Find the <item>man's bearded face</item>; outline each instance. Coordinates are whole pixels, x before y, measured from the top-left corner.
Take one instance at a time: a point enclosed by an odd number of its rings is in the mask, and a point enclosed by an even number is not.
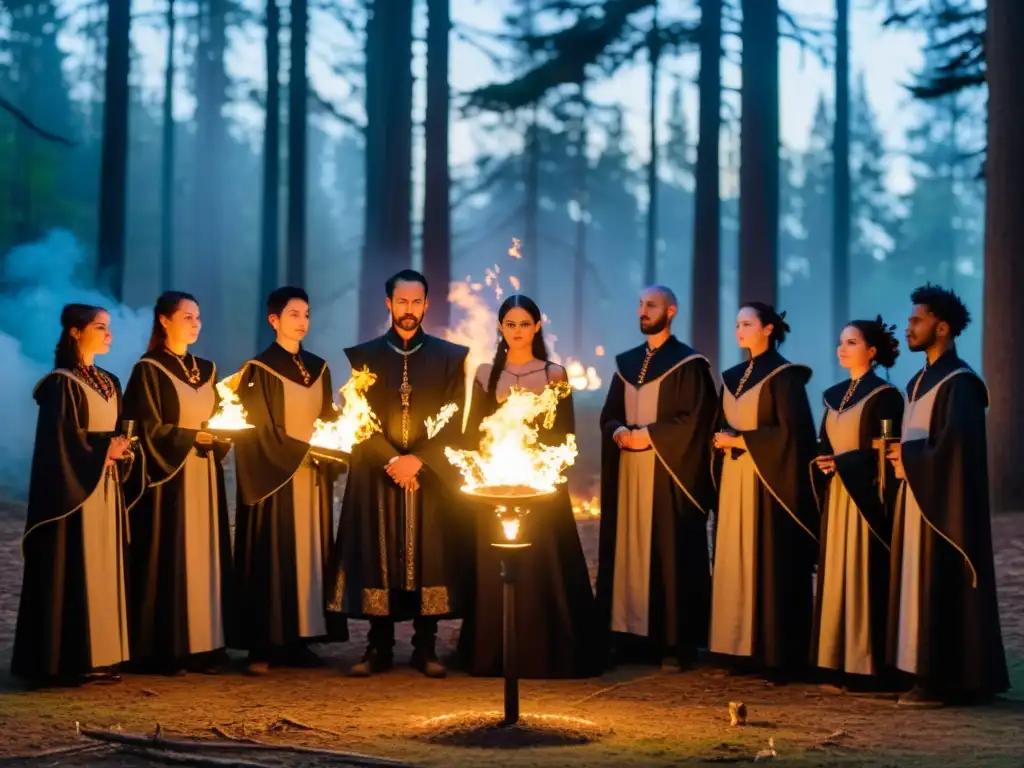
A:
[[[395,327],[407,332],[414,331],[421,325],[427,306],[424,286],[416,281],[407,282],[401,280],[395,285],[393,296],[386,301],[392,316],[392,322]]]
[[[915,305],[912,313],[908,320],[908,324],[905,334],[908,347],[911,351],[917,352],[925,350],[935,345],[938,339],[939,319],[924,305]]]
[[[666,297],[657,291],[649,291],[641,296],[638,312],[641,333],[649,336],[657,334],[665,330],[671,321],[672,313]]]

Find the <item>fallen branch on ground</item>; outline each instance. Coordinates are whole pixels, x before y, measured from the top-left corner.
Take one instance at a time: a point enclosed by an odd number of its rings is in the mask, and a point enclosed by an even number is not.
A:
[[[148,760],[178,765],[211,766],[219,768],[271,768],[270,764],[231,758],[226,759],[183,754],[167,751],[157,746],[151,747],[130,746],[125,745],[122,751],[142,757]]]
[[[397,761],[357,753],[289,745],[278,745],[255,741],[248,743],[237,741],[190,740],[170,739],[81,728],[79,732],[84,737],[103,742],[153,749],[194,751],[211,750],[253,750],[282,752],[330,757],[352,766],[393,766],[397,768],[408,768],[408,764]]]
[[[290,726],[302,730],[313,732],[319,732],[331,735],[340,738],[344,738],[344,735],[336,731],[316,726],[312,726],[290,717],[285,716],[279,719],[267,727],[268,731],[280,730],[282,726]]]
[[[615,690],[643,681],[650,679],[664,677],[659,673],[654,673],[618,683],[601,689],[577,701],[570,704],[570,706],[578,706],[592,699]]]
[[[79,754],[101,752],[113,749],[113,745],[98,743],[80,743],[45,749],[36,752],[16,754],[0,758],[0,765],[28,760],[57,757],[62,757]]]
[[[228,732],[219,726],[215,725],[210,728],[211,732],[225,739],[245,744],[254,744],[259,743],[254,740],[243,736],[243,737],[236,736]]]
[[[843,740],[850,736],[849,732],[845,730],[837,730],[814,745],[816,747],[836,746]]]

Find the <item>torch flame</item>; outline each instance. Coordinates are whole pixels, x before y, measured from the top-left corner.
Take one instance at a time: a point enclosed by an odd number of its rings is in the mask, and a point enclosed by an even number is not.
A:
[[[481,422],[480,429],[483,434],[478,451],[468,451],[445,448],[445,456],[462,474],[465,483],[461,490],[469,492],[479,488],[501,486],[519,486],[542,492],[552,492],[557,484],[564,483],[563,470],[574,463],[577,453],[575,435],[567,435],[562,445],[550,446],[539,443],[536,420],[542,416],[545,430],[553,426],[558,401],[570,393],[570,386],[565,382],[553,382],[539,394],[513,387],[505,401],[496,411]]]
[[[242,370],[222,380],[216,384],[216,389],[220,399],[220,405],[217,411],[206,424],[209,429],[229,430],[239,430],[253,428],[247,421],[247,414],[240,401],[236,391],[240,382]]]
[[[501,520],[501,524],[504,536],[507,541],[513,542],[517,540],[520,532],[520,519],[512,517],[514,518],[504,518]]]
[[[459,410],[459,406],[455,403],[449,403],[442,407],[436,417],[428,417],[424,422],[427,432],[428,439],[434,438],[448,422],[455,413]]]
[[[379,422],[366,399],[365,393],[375,382],[377,377],[365,366],[360,370],[353,370],[349,380],[339,389],[343,402],[340,415],[336,420],[325,422],[319,419],[315,422],[313,435],[309,441],[312,446],[350,453],[354,445],[364,441],[375,432],[382,431]],[[334,410],[339,411],[338,406],[334,404]]]

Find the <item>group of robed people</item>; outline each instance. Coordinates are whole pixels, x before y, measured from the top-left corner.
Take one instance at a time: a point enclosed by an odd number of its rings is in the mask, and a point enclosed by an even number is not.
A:
[[[434,433],[426,423],[446,406],[465,402],[467,348],[423,332],[429,286],[421,274],[407,269],[388,280],[384,289],[392,326],[383,336],[345,350],[353,370],[366,368],[377,377],[365,396],[381,428],[352,448],[336,534],[332,529],[337,463],[321,459],[309,445],[316,422],[337,418],[329,368],[301,345],[309,327],[309,299],[300,288],[280,288],[267,298],[267,316],[277,340],[242,367],[234,385],[251,427],[229,443],[206,430],[219,405],[216,365],[189,352],[201,329],[198,303],[187,293],[167,292],[157,300],[149,350],[135,365],[125,389],[94,361],[111,346],[110,316],[100,307],[65,306],[53,370],[34,390],[39,412],[24,547],[25,570],[12,667],[14,674],[38,684],[118,679],[121,669],[168,674],[221,671],[229,648],[246,651],[249,673],[322,664],[310,643],[347,641],[347,618],[369,619],[368,648],[349,674],[367,677],[394,664],[395,621],[414,622],[412,666],[431,678],[447,674],[435,648],[439,620],[462,618],[457,664],[474,675],[502,674],[501,584],[492,508],[458,492],[462,480],[444,448],[478,448],[481,422],[500,407],[514,386],[537,393],[567,381],[565,369],[549,360],[537,303],[519,294],[501,304],[495,358],[475,371],[467,420],[452,418]],[[671,335],[677,300],[665,286],[643,291],[638,316],[645,343],[620,355],[602,412],[601,521],[595,597],[566,486],[530,505],[530,538],[516,595],[521,677],[592,677],[616,662],[655,661],[667,672],[689,667],[705,647],[733,674],[764,674],[779,682],[829,669],[849,692],[907,689],[899,702],[921,707],[991,696],[1008,688],[996,599],[985,459],[986,387],[954,349],[970,315],[954,293],[929,285],[914,291],[906,342],[928,360],[902,394],[874,371],[894,364],[899,343],[881,319],[851,322],[842,331],[837,355],[851,377],[824,391],[825,415],[816,438],[806,387],[812,373],[777,352],[789,329],[783,314],[759,302],[742,306],[735,333],[749,360],[723,372],[718,392],[708,360]],[[570,393],[540,441],[557,445],[576,430]],[[237,495],[233,548],[222,465],[234,448]],[[118,428],[123,419],[136,423],[136,438]]]

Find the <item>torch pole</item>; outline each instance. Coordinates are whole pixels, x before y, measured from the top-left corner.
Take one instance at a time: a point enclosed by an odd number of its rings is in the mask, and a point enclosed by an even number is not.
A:
[[[517,549],[505,549],[502,558],[503,598],[503,658],[504,680],[504,718],[503,725],[508,726],[516,724],[519,719],[519,683],[517,666],[516,629],[516,614],[515,607],[517,568]]]

